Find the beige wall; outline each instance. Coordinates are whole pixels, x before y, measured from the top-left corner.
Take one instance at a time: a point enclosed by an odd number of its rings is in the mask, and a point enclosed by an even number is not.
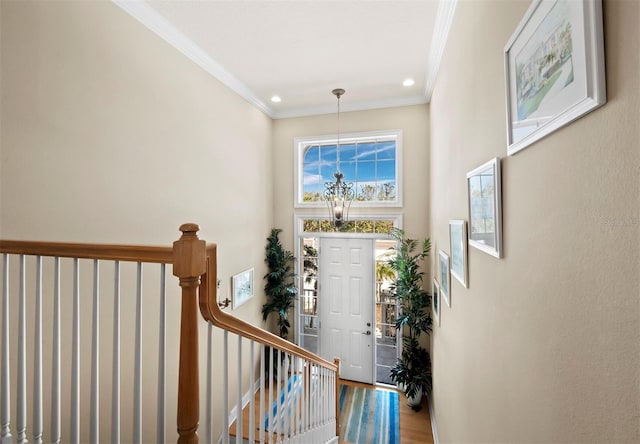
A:
[[[222,296],[228,295],[231,274],[255,266],[257,297],[233,313],[260,325],[264,243],[272,223],[271,151],[272,120],[233,93],[112,3],[105,2],[1,2],[1,80],[0,234],[1,238],[170,245],[179,236],[178,227],[189,220],[201,224],[201,238],[217,243]],[[167,437],[175,437],[175,396],[179,297],[174,279],[170,279],[168,348]],[[123,327],[123,442],[131,440],[124,428],[131,425],[131,327]],[[145,435],[147,442],[155,439],[155,363],[145,363]],[[102,334],[103,420],[109,412],[111,334],[106,330]],[[157,303],[150,294],[145,324],[145,349],[155,350]],[[111,297],[105,296],[101,305],[104,329],[108,329],[112,315]],[[83,386],[87,388],[90,353],[82,346]],[[134,308],[131,297],[123,301],[123,316],[130,322]],[[83,435],[88,431],[88,404],[83,404]],[[64,311],[63,335],[70,334],[69,311]],[[90,321],[83,321],[83,338],[90,338]],[[82,302],[83,315],[90,318],[91,302]],[[50,319],[45,315],[45,332],[50,332]],[[107,420],[102,440],[109,441]],[[206,337],[203,324],[200,338]]]
[[[467,218],[465,176],[471,169],[496,156],[502,157],[503,181],[504,258],[499,260],[470,247],[469,256],[469,290],[452,280],[452,307],[442,307],[442,325],[434,331],[432,346],[434,377],[433,404],[440,442],[537,443],[561,442],[639,442],[639,373],[640,318],[639,313],[639,153],[639,3],[635,1],[604,1],[608,104],[511,157],[506,156],[503,48],[530,4],[526,1],[459,1],[431,105],[431,226],[435,245],[448,251],[448,219]]]
[[[340,112],[340,130],[342,134],[372,131],[401,129],[403,140],[403,208],[371,209],[377,213],[402,213],[404,217],[404,227],[410,237],[425,238],[428,234],[427,216],[429,201],[429,180],[428,176],[429,162],[429,111],[426,105],[355,112]],[[327,115],[274,120],[273,138],[274,160],[273,168],[274,176],[274,225],[283,229],[282,241],[288,248],[292,248],[294,209],[294,137],[335,135],[338,131],[336,113]],[[348,102],[348,90],[341,100],[343,104]],[[358,214],[358,209],[352,209],[350,214]],[[327,210],[323,208],[319,212],[325,215]]]

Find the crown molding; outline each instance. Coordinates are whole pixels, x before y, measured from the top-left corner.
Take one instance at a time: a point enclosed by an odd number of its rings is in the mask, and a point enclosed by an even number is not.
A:
[[[431,99],[442,57],[446,44],[453,19],[456,6],[458,0],[441,0],[439,3],[434,29],[433,38],[429,55],[429,59],[427,65],[427,71],[425,79],[425,87],[424,94],[427,104]]]
[[[204,52],[201,48],[188,38],[160,14],[146,3],[142,1],[120,0],[112,0],[112,2],[141,23],[214,77],[270,117],[274,118],[274,111],[255,95],[252,90]]]
[[[348,112],[387,108],[426,104],[427,102],[424,96],[419,95],[406,98],[398,98],[379,100],[355,102],[356,103],[341,103],[340,108],[342,112]],[[299,108],[274,112],[272,117],[275,119],[292,118],[335,113],[335,105],[323,105],[323,106]]]
[[[334,105],[298,108],[280,111],[274,110],[265,103],[248,87],[216,61],[208,55],[197,45],[176,28],[164,17],[144,1],[126,0],[110,0],[116,5],[164,40],[211,75],[267,115],[273,119],[300,117],[334,113]],[[458,0],[440,0],[434,30],[434,35],[427,67],[424,95],[406,98],[388,99],[344,104],[341,108],[345,111],[357,111],[424,104],[430,102],[437,75]]]

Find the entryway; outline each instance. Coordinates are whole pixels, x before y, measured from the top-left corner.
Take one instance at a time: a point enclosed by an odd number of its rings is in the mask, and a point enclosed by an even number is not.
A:
[[[390,288],[396,274],[388,267],[389,248],[395,245],[395,241],[385,236],[388,230],[377,227],[373,232],[379,232],[379,235],[352,233],[350,238],[371,242],[372,248],[369,261],[372,267],[372,281],[375,285],[368,296],[369,307],[373,308],[371,331],[373,345],[369,348],[373,354],[372,370],[373,374],[373,383],[394,384],[389,375],[389,370],[396,362],[399,346],[395,326],[397,311],[397,302]],[[322,352],[322,342],[331,341],[330,339],[323,339],[320,326],[320,308],[325,301],[319,289],[321,270],[319,254],[321,239],[347,240],[344,235],[340,236],[330,233],[325,236],[318,232],[301,235],[298,253],[301,259],[299,262],[300,290],[296,323],[298,344],[310,351],[332,359],[334,357]],[[369,329],[354,329],[354,331],[365,332]],[[341,339],[340,343],[345,343],[345,339]]]

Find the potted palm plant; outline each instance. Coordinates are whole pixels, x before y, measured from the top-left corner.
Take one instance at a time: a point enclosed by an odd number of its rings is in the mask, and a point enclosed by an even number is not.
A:
[[[396,329],[402,333],[403,347],[402,354],[390,371],[390,378],[404,389],[409,405],[414,406],[420,405],[422,395],[430,393],[432,385],[431,363],[429,352],[418,342],[422,333],[430,334],[432,326],[432,320],[428,309],[431,296],[423,289],[422,284],[423,273],[420,269],[423,261],[429,254],[431,248],[430,239],[425,239],[420,245],[416,239],[406,238],[403,229],[394,229],[391,234],[398,242],[397,246],[392,248],[395,252],[395,256],[388,262],[397,275],[391,290],[400,304],[400,312],[396,319]]]
[[[266,255],[265,260],[268,266],[268,273],[264,276],[265,284],[264,288],[267,298],[267,302],[263,305],[262,310],[263,320],[266,321],[271,313],[277,313],[278,321],[279,336],[286,339],[291,325],[288,319],[290,309],[293,307],[294,301],[297,295],[297,290],[294,284],[294,280],[295,274],[293,268],[293,264],[295,260],[294,256],[292,252],[284,249],[279,240],[279,233],[283,230],[273,228],[267,240],[265,251]]]
[[[264,289],[267,297],[267,301],[262,308],[263,321],[267,320],[270,314],[277,313],[278,335],[286,340],[291,326],[288,317],[297,295],[297,290],[294,284],[295,275],[293,265],[295,259],[292,252],[284,249],[279,239],[279,233],[283,230],[273,228],[267,240],[265,251],[265,261],[268,267],[268,273],[264,276],[265,284]],[[273,366],[273,375],[277,378],[286,378],[286,372],[278,375],[277,349],[265,348],[266,367],[268,370],[270,360]],[[284,353],[280,353],[280,368],[288,368],[288,363]]]

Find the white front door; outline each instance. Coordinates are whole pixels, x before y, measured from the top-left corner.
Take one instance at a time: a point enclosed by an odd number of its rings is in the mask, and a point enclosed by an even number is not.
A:
[[[319,306],[320,318],[320,355],[326,359],[331,360],[335,357],[340,358],[340,378],[372,384],[374,371],[374,294],[374,274],[373,239],[321,238],[319,252],[320,302]]]

